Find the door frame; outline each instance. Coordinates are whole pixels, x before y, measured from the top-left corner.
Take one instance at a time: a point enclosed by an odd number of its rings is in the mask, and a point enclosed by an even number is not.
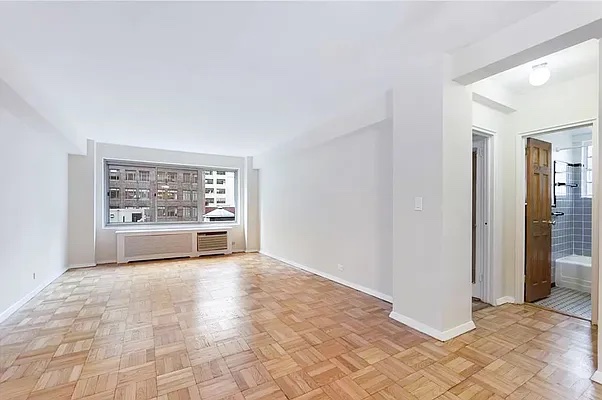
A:
[[[516,143],[516,166],[515,183],[516,191],[515,212],[516,218],[515,225],[516,229],[515,242],[515,303],[524,303],[525,297],[525,220],[526,178],[525,148],[527,138],[572,128],[592,126],[593,164],[592,226],[592,277],[591,281],[592,315],[592,324],[597,324],[598,318],[599,290],[598,286],[599,266],[599,205],[598,207],[600,184],[598,167],[599,155],[598,123],[596,119],[588,119],[582,121],[525,132],[517,134]]]
[[[481,263],[482,267],[481,298],[483,302],[495,305],[493,285],[493,235],[494,207],[493,203],[494,199],[494,140],[493,142],[494,133],[485,129],[472,126],[472,132],[473,138],[477,137],[482,139],[478,141],[478,147],[473,139],[473,148],[480,148],[483,156],[477,159],[478,166],[477,173],[477,186],[478,190],[477,199],[477,258]]]

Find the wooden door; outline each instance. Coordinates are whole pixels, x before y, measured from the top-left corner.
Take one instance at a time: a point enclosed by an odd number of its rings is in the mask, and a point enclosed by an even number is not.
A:
[[[551,292],[551,212],[551,143],[529,138],[527,139],[526,160],[526,225],[525,232],[526,236],[525,251],[525,301],[532,302],[549,296]]]

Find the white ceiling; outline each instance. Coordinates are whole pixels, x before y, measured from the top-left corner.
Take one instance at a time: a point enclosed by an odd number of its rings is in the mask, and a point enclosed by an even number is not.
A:
[[[598,62],[598,39],[593,39],[549,55],[525,64],[516,67],[486,79],[488,79],[514,93],[523,93],[539,89],[529,84],[529,75],[534,65],[538,65],[543,63],[547,63],[551,73],[550,79],[544,86],[566,81],[588,74],[593,74],[597,72]]]
[[[370,98],[388,89],[399,65],[413,55],[434,51],[450,51],[474,42],[549,5],[539,2],[206,2],[93,2],[49,3],[0,2],[0,76],[55,126],[99,141],[148,147],[237,155],[254,155],[307,130],[364,98]]]

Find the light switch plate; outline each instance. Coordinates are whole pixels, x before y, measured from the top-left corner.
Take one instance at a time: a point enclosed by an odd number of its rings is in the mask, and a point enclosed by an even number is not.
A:
[[[417,211],[422,211],[423,209],[423,198],[421,197],[415,197],[414,202],[414,210]]]

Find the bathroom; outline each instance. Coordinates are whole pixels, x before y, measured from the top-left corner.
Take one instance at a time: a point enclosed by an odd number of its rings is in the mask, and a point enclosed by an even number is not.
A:
[[[536,136],[538,140],[552,143],[552,163],[550,170],[552,208],[551,213],[552,235],[551,274],[552,290],[549,296],[533,303],[569,315],[591,320],[592,199],[593,187],[592,126],[584,126]]]

